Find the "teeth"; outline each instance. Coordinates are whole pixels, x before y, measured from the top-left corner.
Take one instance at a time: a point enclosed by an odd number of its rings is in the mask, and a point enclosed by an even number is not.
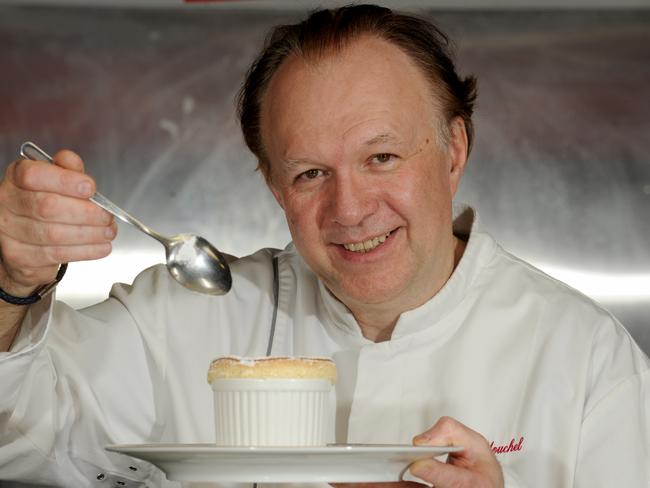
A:
[[[356,252],[360,252],[364,253],[372,250],[382,243],[389,237],[390,233],[391,232],[378,236],[363,242],[344,244],[343,245],[346,250]]]

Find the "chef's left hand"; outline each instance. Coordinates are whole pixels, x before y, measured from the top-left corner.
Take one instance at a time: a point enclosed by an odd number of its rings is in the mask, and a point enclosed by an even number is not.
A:
[[[504,482],[502,470],[487,440],[481,435],[451,417],[441,417],[433,427],[413,439],[414,445],[453,446],[463,446],[463,451],[449,453],[446,464],[435,459],[428,459],[415,462],[409,467],[411,474],[431,484],[436,488],[462,488],[466,487],[483,488],[504,488]]]
[[[413,463],[410,467],[411,474],[437,488],[504,488],[504,482],[502,470],[487,441],[483,436],[454,419],[449,417],[441,417],[432,428],[412,439],[415,445],[450,446],[462,446],[463,450],[458,452],[450,453],[446,463],[433,459],[420,460]],[[405,481],[403,482],[379,483],[333,484],[334,488],[423,488],[427,485]]]

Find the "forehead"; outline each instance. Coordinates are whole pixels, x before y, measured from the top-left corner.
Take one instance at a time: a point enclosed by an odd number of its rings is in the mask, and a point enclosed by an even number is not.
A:
[[[426,121],[433,124],[437,117],[436,100],[431,86],[413,60],[398,47],[386,41],[373,37],[365,37],[352,42],[340,51],[330,53],[317,59],[304,58],[295,55],[286,60],[270,81],[261,105],[261,130],[263,143],[270,159],[306,142],[325,141],[329,138],[340,139],[360,131],[410,130],[414,124]],[[392,126],[381,129],[382,124]]]

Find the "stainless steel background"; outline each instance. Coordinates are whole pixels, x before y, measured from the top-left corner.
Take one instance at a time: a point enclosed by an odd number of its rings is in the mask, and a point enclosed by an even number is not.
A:
[[[89,9],[0,6],[0,161],[3,168],[15,157],[20,143],[31,139],[50,151],[66,146],[81,153],[101,192],[162,233],[193,231],[203,234],[223,250],[240,256],[263,246],[284,246],[289,240],[282,215],[254,169],[256,163],[244,147],[234,116],[233,98],[245,70],[269,25],[303,17],[303,11],[225,10]],[[511,251],[597,299],[616,314],[646,351],[650,351],[650,120],[650,11],[496,11],[428,12],[456,40],[460,69],[479,76],[479,98],[476,116],[477,140],[458,199],[477,206],[485,228]],[[138,269],[164,258],[162,246],[122,224],[113,256],[97,263],[73,264],[58,293],[77,307],[100,299],[113,281],[130,281]]]

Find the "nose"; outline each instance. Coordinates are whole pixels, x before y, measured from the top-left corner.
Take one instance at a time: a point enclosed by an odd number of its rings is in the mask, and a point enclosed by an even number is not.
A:
[[[372,186],[370,181],[362,175],[355,174],[351,171],[344,174],[337,174],[331,181],[331,186],[329,198],[329,204],[331,220],[336,223],[343,226],[354,226],[361,225],[365,219],[376,211],[377,207],[377,202],[373,195]]]

